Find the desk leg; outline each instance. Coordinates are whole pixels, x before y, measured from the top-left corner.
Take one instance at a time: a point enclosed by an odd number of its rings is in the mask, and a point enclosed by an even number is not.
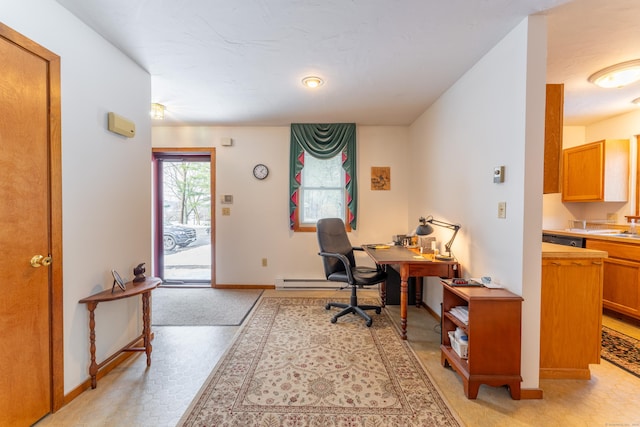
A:
[[[96,343],[95,328],[95,316],[94,312],[98,304],[97,302],[91,302],[87,304],[87,308],[89,312],[90,352],[90,358],[91,362],[90,364],[89,371],[91,379],[91,388],[94,389],[97,387],[97,379],[98,365],[96,361],[96,355],[95,357],[96,348],[95,341]]]
[[[380,283],[380,292],[381,306],[384,307],[386,306],[386,281],[384,281]]]
[[[408,289],[409,267],[408,263],[403,263],[400,267],[401,284],[400,289],[400,306],[401,328],[401,338],[406,341],[407,337],[406,331],[407,329],[407,319],[408,297]]]
[[[143,326],[143,336],[144,344],[147,360],[147,367],[151,366],[151,351],[152,353],[150,318],[150,299],[151,291],[142,293]]]

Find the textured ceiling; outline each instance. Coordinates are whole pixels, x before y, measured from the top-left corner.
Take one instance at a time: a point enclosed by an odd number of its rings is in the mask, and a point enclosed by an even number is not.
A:
[[[464,0],[171,0],[56,0],[133,59],[152,75],[152,101],[167,105],[166,120],[161,124],[256,125],[284,125],[294,122],[353,122],[370,125],[406,125],[411,123],[467,70],[527,15],[541,13],[549,15],[548,83],[565,83],[565,124],[583,124],[631,110],[630,100],[640,96],[640,87],[605,92],[588,84],[585,79],[595,71],[611,64],[640,57],[640,27],[636,19],[640,14],[640,0],[628,0]],[[299,81],[306,75],[319,75],[327,82],[315,91],[304,88]]]

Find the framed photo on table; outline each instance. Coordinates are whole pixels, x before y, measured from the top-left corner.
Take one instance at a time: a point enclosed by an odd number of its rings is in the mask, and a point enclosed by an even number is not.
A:
[[[126,285],[124,281],[121,277],[116,270],[111,270],[114,280],[112,288],[112,293],[113,293],[117,285],[122,291],[126,291]]]

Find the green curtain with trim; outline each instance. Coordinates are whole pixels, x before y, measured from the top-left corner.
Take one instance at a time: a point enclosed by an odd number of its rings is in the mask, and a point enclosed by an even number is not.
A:
[[[345,187],[347,195],[347,221],[352,229],[356,230],[357,210],[356,133],[356,125],[352,123],[339,123],[337,124],[291,124],[290,161],[290,226],[293,230],[296,211],[299,207],[299,191],[301,180],[301,172],[304,166],[304,156],[305,152],[319,159],[328,159],[342,153],[342,162],[345,173]]]

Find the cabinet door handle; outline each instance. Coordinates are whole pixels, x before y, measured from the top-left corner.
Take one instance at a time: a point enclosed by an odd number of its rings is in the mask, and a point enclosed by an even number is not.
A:
[[[580,266],[584,265],[582,263],[577,261],[573,261],[572,264]]]
[[[551,262],[552,265],[560,266],[562,264],[559,262]]]

